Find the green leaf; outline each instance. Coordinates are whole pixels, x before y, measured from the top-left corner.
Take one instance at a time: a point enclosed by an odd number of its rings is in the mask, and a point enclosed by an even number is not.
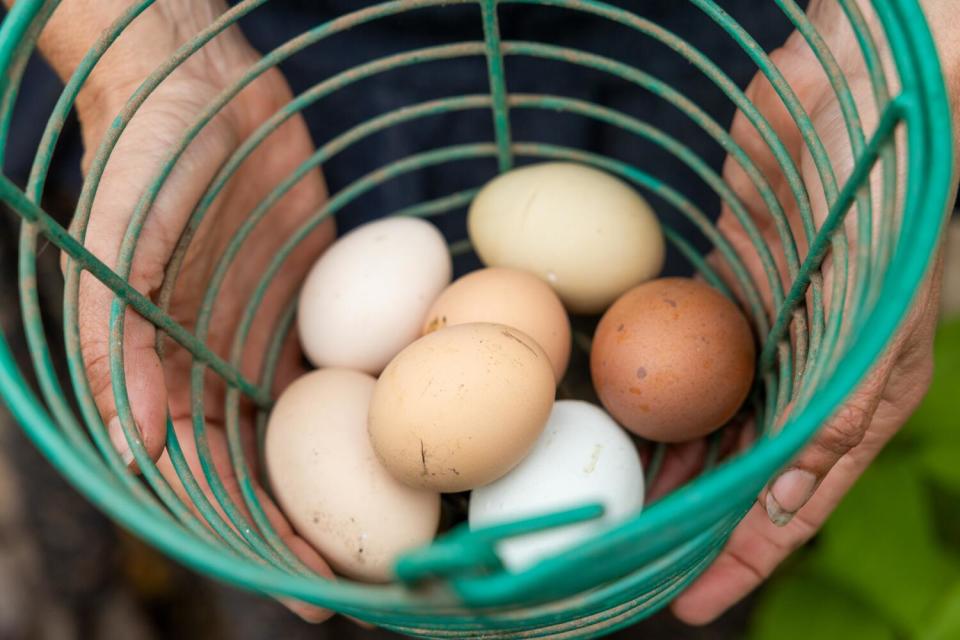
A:
[[[895,630],[867,607],[828,582],[814,578],[795,574],[781,577],[772,583],[761,593],[760,602],[752,618],[748,636],[749,640],[892,640],[896,637]]]
[[[933,621],[929,630],[920,636],[920,640],[955,640],[960,637],[960,583],[956,583],[945,598],[941,607],[933,617]]]
[[[953,566],[937,538],[931,501],[920,473],[904,458],[888,455],[878,459],[855,486],[825,527],[811,562],[817,571],[884,615],[901,631],[917,634],[926,627],[933,607],[954,576]]]

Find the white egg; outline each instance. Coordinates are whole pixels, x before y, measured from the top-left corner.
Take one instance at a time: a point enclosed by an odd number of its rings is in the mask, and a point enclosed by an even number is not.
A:
[[[396,481],[379,462],[370,443],[367,430],[368,409],[375,384],[373,377],[359,372],[340,369],[326,369],[312,372],[298,379],[284,391],[271,412],[265,443],[265,456],[269,478],[276,500],[295,529],[338,573],[363,581],[382,582],[391,579],[394,561],[404,552],[426,544],[433,539],[439,522],[440,494],[410,488]]]
[[[599,519],[506,540],[498,544],[498,552],[506,567],[513,571],[520,571],[548,556],[556,554],[616,522],[640,512],[644,498],[644,479],[640,458],[631,439],[608,414],[593,404],[576,400],[563,400],[555,403],[547,425],[531,453],[505,477],[472,492],[469,507],[469,526],[474,529],[577,507],[590,503],[602,503],[605,509],[604,516]]]
[[[434,226],[422,219],[398,217],[379,220],[357,228],[334,243],[312,268],[301,290],[298,317],[299,334],[303,349],[309,360],[318,367],[342,367],[378,374],[396,354],[419,336],[424,316],[434,300],[450,282],[452,273],[451,258],[444,238]]]
[[[630,186],[609,174],[587,166],[564,162],[548,162],[512,170],[497,177],[482,188],[471,205],[468,217],[469,234],[477,254],[487,266],[519,269],[534,273],[553,287],[569,311],[580,314],[600,313],[625,291],[657,275],[662,268],[665,255],[665,240],[659,222],[649,204]]]

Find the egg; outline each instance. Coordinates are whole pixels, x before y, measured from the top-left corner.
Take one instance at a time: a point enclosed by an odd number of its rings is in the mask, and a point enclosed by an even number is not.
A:
[[[532,338],[513,328],[493,323],[472,323],[447,327],[424,336],[403,350],[386,368],[377,382],[370,408],[369,431],[373,447],[385,467],[400,481],[412,487],[444,492],[464,491],[496,480],[516,465],[530,450],[545,426],[555,395],[554,371],[546,354]]]
[[[428,333],[443,327],[473,322],[485,322],[503,324],[519,330],[534,339],[546,353],[553,367],[556,380],[562,379],[570,357],[571,343],[570,324],[562,303],[549,285],[528,272],[504,268],[488,268],[475,271],[458,279],[441,293],[428,312],[423,332]]]
[[[683,278],[665,278],[643,284],[624,294],[604,315],[597,328],[591,349],[591,374],[596,391],[606,409],[623,425],[640,436],[660,442],[682,442],[701,437],[721,426],[733,417],[748,395],[754,375],[755,348],[750,326],[738,307],[720,292],[700,281]]]
[[[451,258],[443,237],[435,227],[422,219],[398,217],[381,220],[358,227],[331,246],[310,271],[301,290],[298,313],[299,336],[306,356],[316,367],[343,367],[376,374],[403,348],[419,336],[424,316],[437,295],[449,284],[452,273]]]
[[[276,500],[298,533],[313,546],[337,573],[362,581],[383,582],[391,579],[393,563],[404,552],[431,542],[437,529],[440,513],[440,496],[435,492],[417,490],[397,482],[382,466],[371,447],[367,431],[368,409],[376,381],[370,375],[342,369],[325,369],[310,373],[298,379],[282,393],[270,415],[265,443],[265,458],[269,478]]]
[[[606,412],[592,404],[577,400],[562,400],[555,403],[546,427],[533,450],[518,466],[505,476],[472,492],[469,507],[469,527],[475,529],[595,503],[604,505],[604,516],[598,519],[505,540],[498,544],[498,553],[508,569],[518,572],[546,557],[563,551],[616,522],[640,512],[644,501],[644,477],[640,458],[631,439]]]
[[[516,169],[501,175],[482,188],[472,203],[468,215],[469,235],[477,254],[487,266],[516,268],[534,273],[552,286],[570,311],[579,314],[599,314],[626,290],[659,274],[665,255],[665,242],[659,223],[648,203],[633,189],[613,176],[583,165],[553,162]]]

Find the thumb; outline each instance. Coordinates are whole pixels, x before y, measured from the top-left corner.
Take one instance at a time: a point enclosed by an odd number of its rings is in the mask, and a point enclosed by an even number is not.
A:
[[[838,410],[812,442],[789,467],[772,480],[759,499],[770,520],[778,526],[785,526],[810,499],[828,473],[840,459],[858,447],[875,455],[908,419],[920,404],[932,379],[932,352],[937,323],[944,264],[942,244],[934,259],[932,270],[923,283],[902,327],[893,339],[886,352],[847,402]],[[869,441],[863,442],[869,431]]]
[[[766,491],[760,498],[770,520],[777,526],[785,526],[810,499],[828,473],[840,459],[862,443],[875,414],[892,371],[894,358],[886,357],[868,376],[857,390],[826,423],[814,439],[793,462],[770,482]]]
[[[126,310],[124,326],[124,380],[118,380],[125,390],[133,421],[121,420],[114,390],[114,378],[110,363],[110,333],[109,318],[114,294],[89,274],[84,273],[81,279],[78,315],[80,338],[85,369],[91,392],[106,426],[111,441],[126,465],[134,461],[133,450],[142,444],[151,460],[156,460],[164,449],[167,408],[167,397],[163,368],[155,348],[156,330],[152,324],[131,309]]]

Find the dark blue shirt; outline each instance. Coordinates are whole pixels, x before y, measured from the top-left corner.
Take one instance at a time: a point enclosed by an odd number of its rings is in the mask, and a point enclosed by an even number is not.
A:
[[[727,127],[735,111],[729,100],[699,70],[669,48],[644,35],[610,21],[559,8],[507,5],[500,9],[502,39],[547,42],[611,57],[643,70],[675,87]],[[338,34],[291,57],[281,66],[296,94],[354,65],[398,52],[440,44],[483,40],[479,6],[471,5],[418,9]],[[429,99],[489,91],[483,57],[476,56],[397,69],[362,81],[315,104],[304,112],[316,145],[322,145],[353,126],[381,113]],[[510,56],[506,62],[507,85],[510,92],[551,94],[575,97],[615,109],[668,132],[719,171],[724,155],[719,146],[675,107],[620,77],[565,63]],[[719,212],[719,201],[715,194],[681,162],[642,138],[579,116],[543,111],[513,110],[512,135],[517,142],[547,142],[600,153],[631,164],[668,183],[712,216]],[[431,117],[389,129],[339,154],[323,167],[332,192],[377,168],[416,152],[454,144],[492,141],[493,129],[489,110],[475,110]],[[337,220],[344,230],[404,206],[483,184],[497,169],[493,158],[438,166],[395,179],[346,208]],[[622,0],[613,3],[654,21],[687,40],[720,65],[740,86],[745,86],[756,70],[740,46],[693,5],[681,0]],[[275,0],[243,19],[241,27],[258,51],[269,51],[313,26],[372,3],[353,0]],[[47,114],[60,89],[58,83],[39,61],[33,63],[26,76],[7,159],[7,173],[24,182]],[[792,29],[774,2],[729,0],[719,3],[768,50],[782,43]],[[49,188],[67,199],[78,191],[79,140],[74,130],[64,137]],[[706,249],[706,242],[669,205],[651,198],[662,218]],[[452,241],[466,236],[461,215],[437,221]],[[672,255],[670,271],[680,268],[680,261]]]

